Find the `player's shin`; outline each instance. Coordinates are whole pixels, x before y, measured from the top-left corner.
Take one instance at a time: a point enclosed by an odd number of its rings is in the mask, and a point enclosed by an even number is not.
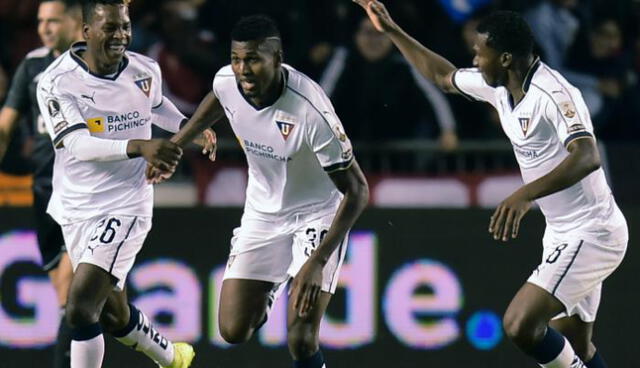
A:
[[[104,355],[104,341],[101,328],[98,323],[86,326],[74,328],[72,328],[71,357],[71,368],[101,368]]]
[[[65,309],[66,308],[62,307],[60,313],[61,318],[57,336],[56,340],[56,344],[54,350],[54,355],[53,368],[70,368],[70,358],[71,334],[71,330],[68,326],[66,322],[65,315]]]
[[[543,338],[532,351],[531,354],[537,361],[540,366],[546,368],[584,368],[585,366],[573,349],[567,339],[551,327],[548,327]]]
[[[309,357],[301,360],[294,361],[293,366],[295,368],[326,368],[322,352],[319,349],[316,353]]]
[[[601,356],[598,351],[596,351],[593,357],[587,362],[585,362],[585,366],[588,368],[607,368],[607,366],[605,362]]]
[[[153,327],[149,318],[141,311],[129,303],[130,313],[130,320],[125,328],[112,334],[118,341],[133,348],[137,351],[141,351],[150,358],[162,366],[167,366],[171,365],[174,358],[174,351],[173,344],[164,337]]]

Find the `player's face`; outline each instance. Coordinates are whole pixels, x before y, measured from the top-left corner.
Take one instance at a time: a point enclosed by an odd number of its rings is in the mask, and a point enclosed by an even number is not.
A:
[[[243,92],[248,97],[259,97],[264,96],[275,79],[280,67],[280,59],[277,52],[269,42],[261,41],[248,41],[244,42],[232,41],[231,48],[231,65],[237,81]]]
[[[121,4],[117,5],[109,5],[99,4],[95,6],[93,18],[90,24],[84,24],[83,31],[83,35],[87,42],[89,52],[91,52],[98,63],[102,65],[109,66],[118,65],[121,61],[127,48],[131,41],[131,25],[127,6]]]
[[[61,43],[66,42],[65,15],[65,4],[59,1],[48,1],[40,4],[38,12],[38,34],[44,46],[51,49],[58,49]]]
[[[488,34],[478,34],[473,48],[475,55],[473,63],[480,71],[486,83],[491,86],[495,87],[503,85],[506,79],[506,69],[502,67],[500,53],[487,45]]]

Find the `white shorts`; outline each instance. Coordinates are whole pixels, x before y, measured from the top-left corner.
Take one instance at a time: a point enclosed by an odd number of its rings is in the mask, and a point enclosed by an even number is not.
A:
[[[627,242],[608,244],[597,243],[580,238],[580,235],[567,235],[559,236],[548,230],[545,234],[543,241],[543,253],[542,262],[533,272],[527,281],[544,289],[561,301],[566,311],[553,318],[556,319],[576,315],[584,322],[595,322],[597,311],[599,306],[603,281],[620,265],[626,251]]]
[[[279,285],[284,285],[289,279],[295,276],[326,234],[336,213],[332,213],[328,215],[319,216],[314,214],[294,217],[288,221],[268,221],[261,219],[254,219],[243,217],[241,227],[234,229],[229,257],[223,279],[247,279],[271,282],[275,284],[274,293],[279,289],[278,294],[283,288]],[[334,293],[337,285],[339,271],[345,257],[348,239],[348,234],[336,249],[323,269],[323,276],[322,291]],[[272,301],[278,296],[272,295]]]
[[[127,276],[133,265],[137,254],[140,250],[151,227],[152,221],[150,217],[141,217],[118,215],[107,215],[100,217],[95,217],[88,220],[61,226],[74,272],[80,263],[88,263],[102,268],[118,280],[115,289],[119,291],[123,290]]]

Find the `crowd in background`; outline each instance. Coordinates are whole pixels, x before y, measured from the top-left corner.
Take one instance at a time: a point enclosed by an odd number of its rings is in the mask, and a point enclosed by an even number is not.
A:
[[[163,72],[165,93],[187,115],[193,112],[201,99],[210,89],[213,76],[218,69],[229,62],[229,34],[233,25],[241,16],[256,13],[266,13],[278,22],[282,33],[286,62],[307,74],[321,84],[332,100],[353,142],[419,138],[438,140],[444,150],[454,150],[460,140],[493,138],[502,136],[495,112],[486,104],[471,104],[459,96],[446,96],[412,69],[386,37],[376,31],[358,6],[347,0],[133,0],[130,6],[133,28],[133,40],[130,49],[151,56],[159,62]],[[537,42],[536,51],[547,64],[560,71],[581,90],[590,110],[597,135],[604,141],[634,141],[640,132],[640,84],[637,77],[640,72],[640,0],[387,0],[386,4],[396,21],[418,40],[450,60],[459,68],[472,65],[472,50],[474,31],[479,19],[493,9],[507,9],[522,12],[530,24]],[[4,98],[13,70],[28,51],[39,46],[36,26],[37,0],[1,0],[0,6],[0,101]]]

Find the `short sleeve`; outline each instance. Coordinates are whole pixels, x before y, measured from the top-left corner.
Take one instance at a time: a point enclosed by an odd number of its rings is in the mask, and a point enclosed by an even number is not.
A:
[[[162,80],[161,70],[157,62],[153,61],[149,65],[152,70],[152,77],[146,82],[151,84],[152,109],[158,107],[163,103]],[[142,80],[136,83],[143,83],[146,81]]]
[[[180,128],[181,124],[186,118],[172,102],[163,95],[163,90],[162,85],[163,81],[160,67],[156,62],[152,62],[151,67],[153,71],[153,76],[151,81],[152,85],[152,119],[153,124],[169,132],[177,132]]]
[[[307,137],[309,146],[316,156],[323,169],[328,173],[348,168],[351,164],[353,160],[353,151],[351,143],[345,132],[341,122],[334,111],[320,111],[315,109],[309,112],[307,123]]]
[[[487,102],[496,107],[496,89],[488,85],[485,81],[480,71],[476,68],[467,68],[465,69],[459,69],[454,72],[452,76],[452,84],[460,94],[473,101],[482,101]]]
[[[5,106],[10,107],[23,113],[27,113],[30,104],[29,99],[29,94],[28,90],[30,81],[28,77],[26,62],[27,64],[27,59],[24,59],[18,67],[15,73],[5,102]]]
[[[548,98],[545,113],[545,117],[555,128],[558,138],[566,148],[573,140],[586,137],[593,137],[593,126],[590,119],[588,110],[580,94],[571,92],[564,89],[561,91],[554,91],[552,95]]]
[[[70,133],[79,129],[88,129],[85,120],[82,116],[74,97],[66,92],[60,91],[58,87],[42,78],[38,85],[37,96],[39,108],[42,116],[44,120],[46,129],[53,142],[54,148],[61,148],[64,137]]]

